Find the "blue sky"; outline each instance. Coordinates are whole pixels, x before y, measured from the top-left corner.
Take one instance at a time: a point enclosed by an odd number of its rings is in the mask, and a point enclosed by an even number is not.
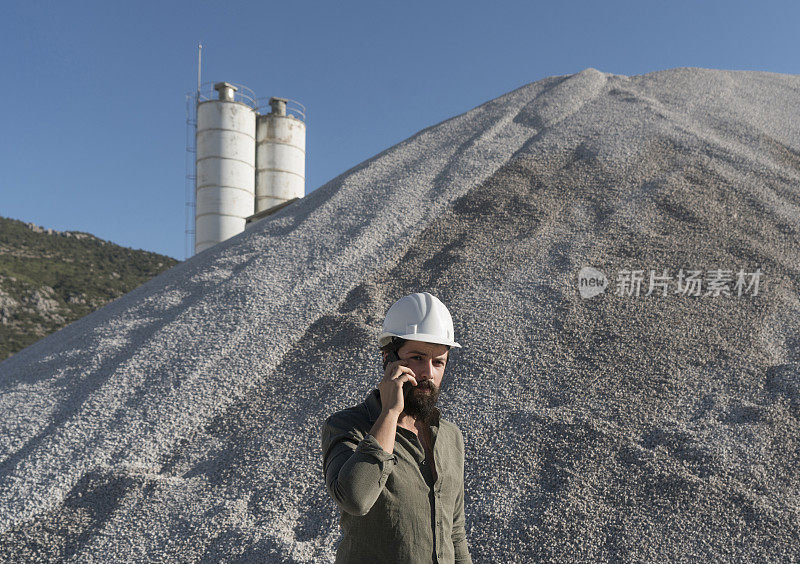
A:
[[[800,43],[797,39],[800,2],[677,1],[496,2],[323,2],[147,1],[5,2],[0,21],[0,74],[3,78],[0,214],[56,229],[86,231],[119,244],[184,258],[185,94],[196,86],[197,43],[203,42],[203,80],[225,80],[248,85],[259,97],[282,96],[300,100],[308,109],[307,192],[419,130],[466,111],[522,85],[553,75],[572,74],[590,66],[609,73],[632,75],[685,66],[800,74]]]

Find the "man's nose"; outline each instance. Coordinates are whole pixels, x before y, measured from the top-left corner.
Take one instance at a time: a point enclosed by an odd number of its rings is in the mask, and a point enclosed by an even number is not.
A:
[[[433,365],[432,367],[433,359],[425,361],[422,361],[422,369],[419,374],[423,379],[432,379],[433,369]]]

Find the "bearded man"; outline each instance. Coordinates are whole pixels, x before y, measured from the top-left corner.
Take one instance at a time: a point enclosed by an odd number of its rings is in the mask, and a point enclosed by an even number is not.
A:
[[[321,439],[326,488],[341,510],[342,539],[337,550],[336,563],[471,563],[465,535],[464,488],[464,444],[461,432],[455,424],[441,418],[436,406],[451,347],[461,347],[454,339],[452,318],[444,304],[428,292],[401,297],[388,311],[379,337],[384,369],[383,378],[363,403],[329,416],[323,427]]]

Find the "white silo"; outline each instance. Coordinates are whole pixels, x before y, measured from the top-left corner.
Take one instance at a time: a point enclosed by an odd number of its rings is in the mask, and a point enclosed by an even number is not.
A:
[[[245,219],[253,214],[255,193],[256,116],[254,96],[237,94],[238,87],[226,82],[214,84],[214,88],[218,93],[218,99],[205,101],[198,98],[196,144],[196,167],[195,254],[202,251],[243,231],[245,227]]]
[[[271,112],[265,115],[259,115],[257,119],[256,136],[256,189],[255,214],[267,210],[295,198],[302,198],[305,194],[305,165],[306,131],[305,116],[301,105],[295,102],[287,109],[288,99],[272,97],[269,101]]]

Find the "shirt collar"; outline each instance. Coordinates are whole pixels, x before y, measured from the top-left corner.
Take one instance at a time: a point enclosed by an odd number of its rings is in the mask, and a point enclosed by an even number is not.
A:
[[[382,410],[382,406],[380,398],[380,393],[378,389],[374,389],[367,397],[364,403],[368,411],[370,422],[373,423],[377,420],[380,415]],[[435,416],[435,421],[432,426],[438,426],[441,413],[438,408],[434,407],[433,409]]]

